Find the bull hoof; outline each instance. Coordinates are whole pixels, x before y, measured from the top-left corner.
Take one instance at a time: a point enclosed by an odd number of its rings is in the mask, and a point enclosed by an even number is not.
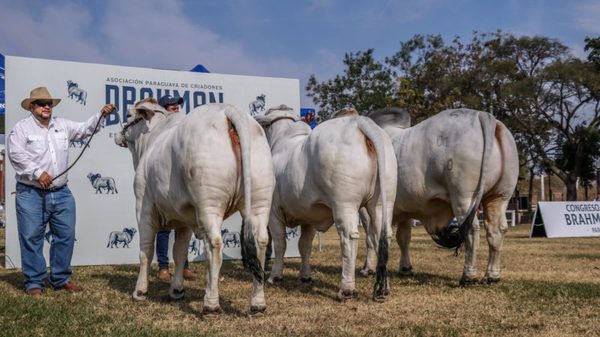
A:
[[[132,295],[134,300],[139,301],[145,301],[147,298],[147,292],[139,291],[141,290],[135,290]]]
[[[279,284],[283,283],[283,277],[272,277],[268,279],[268,283],[273,284]]]
[[[185,291],[182,287],[181,289],[172,289],[169,293],[171,300],[179,300],[183,298],[185,293]]]
[[[382,303],[388,300],[390,293],[391,292],[387,291],[382,294],[377,294],[373,293],[373,301],[377,302],[378,303]]]
[[[413,268],[411,267],[402,267],[398,273],[399,276],[404,277],[413,277],[414,275]]]
[[[486,285],[490,285],[495,284],[499,282],[500,282],[500,278],[498,276],[497,278],[485,276],[485,277],[481,279],[480,284]]]
[[[386,290],[380,293],[373,292],[373,299],[375,302],[382,303],[387,301],[389,297],[390,292],[386,288]]]
[[[248,316],[253,318],[260,317],[264,316],[264,312],[266,311],[266,305],[262,305],[258,306],[259,305],[254,305],[250,307],[248,314]]]
[[[205,306],[203,308],[202,314],[203,318],[208,319],[214,319],[218,317],[221,311],[221,310],[220,306],[212,307],[213,308]]]
[[[339,299],[342,303],[352,299],[356,298],[358,293],[357,292],[355,289],[340,289],[340,290],[337,295],[338,301]]]
[[[460,284],[461,287],[471,287],[475,286],[478,282],[478,280],[477,279],[464,276],[460,279],[459,285]]]
[[[309,284],[312,283],[312,278],[310,277],[301,277],[300,279],[301,283],[305,284]]]
[[[378,282],[374,285],[373,294],[373,300],[377,302],[385,302],[388,298],[390,294],[389,284],[387,278],[382,282]]]
[[[364,276],[364,277],[368,277],[373,275],[375,274],[374,270],[372,270],[367,268],[360,270],[360,274]]]

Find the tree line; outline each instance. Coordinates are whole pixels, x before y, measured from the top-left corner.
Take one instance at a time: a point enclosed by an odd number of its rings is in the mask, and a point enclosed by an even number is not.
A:
[[[513,132],[519,151],[522,177],[528,176],[530,183],[530,200],[534,174],[545,172],[557,176],[567,187],[567,200],[577,200],[577,182],[588,187],[596,177],[596,164],[600,157],[600,37],[585,37],[585,51],[589,53],[586,60],[574,57],[567,46],[555,39],[537,36],[518,36],[500,31],[488,33],[474,32],[468,42],[458,36],[448,43],[439,35],[416,35],[400,44],[398,51],[382,60],[375,60],[373,49],[345,54],[343,73],[321,82],[312,74],[306,86],[307,94],[319,108],[319,115],[326,119],[333,112],[346,107],[353,107],[362,114],[387,106],[396,106],[409,111],[415,124],[446,109],[462,107],[490,112]]]

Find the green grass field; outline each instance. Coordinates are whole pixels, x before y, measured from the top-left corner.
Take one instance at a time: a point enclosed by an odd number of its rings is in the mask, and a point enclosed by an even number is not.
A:
[[[224,263],[219,287],[223,312],[217,319],[205,320],[201,315],[204,284],[204,264],[193,263],[191,267],[201,275],[197,281],[185,281],[186,295],[182,301],[173,302],[168,299],[168,284],[156,280],[156,267],[151,271],[149,297],[146,302],[134,302],[131,297],[137,275],[137,265],[75,267],[73,279],[86,289],[81,293],[72,294],[47,290],[41,300],[30,299],[22,290],[22,276],[19,270],[0,269],[0,336],[327,336],[600,336],[600,238],[530,239],[528,224],[510,228],[504,243],[502,262],[503,278],[499,285],[464,288],[458,286],[464,256],[454,257],[452,252],[435,246],[421,226],[413,230],[412,259],[416,274],[412,279],[398,277],[399,250],[394,241],[390,251],[391,297],[385,304],[371,301],[371,291],[375,280],[357,275],[358,299],[342,303],[335,299],[339,285],[341,266],[338,235],[333,228],[323,235],[323,250],[313,252],[313,284],[305,285],[298,280],[299,259],[287,259],[283,284],[266,287],[267,311],[262,318],[250,318],[246,316],[251,280],[238,261]],[[483,230],[477,263],[482,277],[487,260],[487,246]],[[361,235],[358,266],[362,265],[364,254],[364,235]],[[0,231],[0,255],[4,254],[4,233]]]

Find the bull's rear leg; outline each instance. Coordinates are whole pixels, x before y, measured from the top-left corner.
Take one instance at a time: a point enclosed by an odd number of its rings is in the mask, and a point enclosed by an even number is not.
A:
[[[357,240],[359,239],[357,209],[338,209],[334,211],[334,221],[340,238],[340,242],[342,265],[342,273],[341,286],[336,298],[343,302],[349,299],[356,297],[357,293],[355,289],[355,271],[357,251]]]
[[[468,230],[466,239],[464,243],[465,247],[465,256],[463,274],[460,281],[460,286],[468,286],[477,283],[477,269],[476,265],[477,249],[479,248],[480,236],[480,227],[479,222],[477,214],[473,220],[472,224]]]
[[[301,256],[301,262],[300,279],[302,283],[308,283],[312,282],[311,273],[310,263],[310,259],[312,248],[312,243],[316,232],[315,228],[311,225],[302,225],[300,238],[298,244],[299,251]]]
[[[471,223],[464,223],[466,235],[462,243],[465,253],[463,271],[462,277],[459,282],[461,286],[467,286],[477,282],[476,257],[479,244],[479,232],[478,209],[479,205],[475,205],[473,212],[475,212],[473,219]],[[440,228],[442,224],[448,229],[453,228],[445,224],[454,216],[457,220],[460,226],[467,219],[473,200],[472,192],[468,193],[462,190],[448,188],[450,195],[457,196],[450,199],[450,208],[444,207],[444,203],[439,204],[440,210],[431,219],[434,228]]]
[[[204,317],[212,317],[220,312],[219,294],[218,287],[220,269],[222,264],[222,248],[221,226],[223,222],[223,218],[215,214],[208,214],[196,211],[196,214],[201,214],[199,221],[201,228],[205,228],[206,232],[205,243],[205,251],[207,264],[205,296],[204,295],[203,311]]]
[[[400,250],[400,259],[398,275],[405,277],[410,277],[414,276],[414,274],[410,256],[410,244],[412,233],[412,220],[408,218],[399,218],[397,222],[396,241],[399,246]]]
[[[391,235],[392,207],[388,207],[387,211],[388,219],[383,219],[383,206],[380,199],[371,199],[367,205],[367,211],[371,221],[366,234],[370,239],[373,245],[372,256],[367,256],[367,261],[371,261],[373,270],[376,270],[376,282],[373,293],[373,300],[380,302],[385,301],[388,297],[390,293],[387,266],[387,254],[389,254],[389,246]],[[378,261],[381,257],[385,261]],[[379,272],[375,269],[379,267]],[[381,231],[385,229],[383,233]]]
[[[173,255],[175,266],[174,276],[171,282],[169,293],[171,299],[176,300],[180,299],[184,296],[183,279],[183,272],[184,266],[188,253],[188,248],[192,233],[192,230],[188,228],[177,228],[175,235],[175,239],[173,247]]]
[[[377,254],[375,250],[376,245],[373,241],[372,236],[366,234],[366,247],[367,249],[365,261],[362,268],[360,272],[363,276],[369,276],[374,274],[376,265],[377,258]],[[366,208],[367,207],[361,207],[359,211],[359,216],[360,222],[363,228],[365,233],[369,233],[369,228],[371,224],[371,219]]]
[[[275,206],[272,206],[271,213],[269,217],[269,223],[268,227],[272,237],[274,253],[274,261],[268,281],[271,284],[283,281],[283,258],[287,245],[285,237],[286,232],[285,223],[281,219],[281,217],[274,213]]]
[[[506,211],[508,204],[508,199],[496,198],[497,199],[487,200],[484,205],[486,220],[485,224],[486,236],[489,248],[489,253],[487,269],[484,277],[481,281],[481,283],[490,284],[499,282],[501,278],[501,273],[500,258],[504,235],[508,229],[508,225],[506,217]]]
[[[246,226],[245,231],[249,231],[252,235],[249,239],[253,240],[253,244],[244,240],[244,244],[246,247],[247,255],[251,255],[250,249],[254,248],[258,261],[250,259],[248,261],[248,267],[254,271],[253,276],[253,286],[249,302],[249,307],[248,314],[253,317],[262,316],[266,308],[266,302],[264,294],[264,269],[266,248],[268,244],[268,230],[267,228],[268,214],[260,214],[260,215],[245,217]],[[260,265],[252,265],[258,263]],[[242,237],[245,234],[241,233]]]

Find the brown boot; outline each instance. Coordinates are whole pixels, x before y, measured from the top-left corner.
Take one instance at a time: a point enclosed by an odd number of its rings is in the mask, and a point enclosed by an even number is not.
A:
[[[70,280],[62,286],[54,289],[57,290],[65,290],[73,293],[80,292],[84,289],[83,288],[71,281]]]
[[[158,276],[159,281],[168,282],[171,280],[171,274],[170,274],[168,269],[159,269]]]
[[[42,289],[40,288],[33,288],[26,291],[26,293],[30,296],[34,298],[38,299],[42,298],[43,294]]]
[[[196,278],[196,276],[190,269],[186,268],[183,271],[183,275],[184,279],[188,280],[192,280]]]

